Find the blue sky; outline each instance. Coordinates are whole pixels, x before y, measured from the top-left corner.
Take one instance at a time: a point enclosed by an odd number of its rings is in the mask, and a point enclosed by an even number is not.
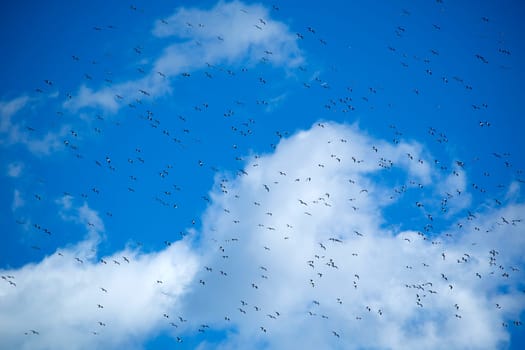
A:
[[[320,6],[297,1],[273,2],[104,2],[22,1],[1,5],[0,172],[0,221],[4,238],[0,250],[0,347],[27,349],[163,349],[169,347],[188,349],[288,349],[292,348],[377,349],[519,349],[524,347],[523,325],[525,305],[524,173],[523,106],[520,93],[524,77],[523,6],[520,2],[418,1],[329,1]]]

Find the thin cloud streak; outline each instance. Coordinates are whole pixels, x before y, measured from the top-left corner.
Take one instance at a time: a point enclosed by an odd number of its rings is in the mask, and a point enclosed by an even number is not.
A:
[[[64,125],[57,131],[49,131],[44,135],[39,138],[33,135],[34,130],[29,126],[24,126],[24,120],[20,121],[13,121],[14,117],[18,117],[23,110],[29,107],[31,101],[30,97],[23,95],[8,101],[0,101],[0,145],[5,146],[10,146],[18,144],[25,145],[32,154],[38,156],[44,156],[49,155],[63,147],[61,139],[67,134],[70,129],[68,125]],[[17,170],[14,167],[12,171]]]
[[[64,103],[65,108],[74,111],[84,108],[100,108],[112,113],[117,112],[124,102],[131,103],[136,99],[147,99],[163,96],[171,91],[171,79],[180,74],[188,74],[211,65],[221,64],[234,65],[244,64],[252,66],[260,62],[265,53],[271,53],[270,63],[277,67],[295,67],[304,61],[294,36],[284,24],[271,20],[267,9],[259,5],[246,5],[234,0],[234,2],[220,2],[214,7],[208,10],[180,8],[171,16],[165,20],[157,21],[152,34],[161,38],[174,38],[177,42],[166,47],[161,56],[155,60],[149,73],[143,79],[127,81],[97,90],[86,86],[81,86],[77,95]]]

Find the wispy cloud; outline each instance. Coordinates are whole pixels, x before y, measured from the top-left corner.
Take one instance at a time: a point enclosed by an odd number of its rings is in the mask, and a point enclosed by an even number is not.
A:
[[[13,121],[14,117],[20,114],[20,112],[26,108],[31,100],[28,96],[21,96],[9,101],[0,101],[0,145],[7,146],[18,144],[24,144],[30,152],[37,156],[47,155],[61,148],[62,144],[61,138],[67,134],[68,127],[64,125],[57,131],[48,131],[41,137],[33,135],[34,131],[31,127],[25,126],[23,120]],[[14,167],[12,170],[15,171]]]
[[[59,214],[62,220],[76,223],[82,225],[84,229],[88,234],[85,239],[84,244],[88,244],[92,246],[92,252],[95,253],[97,247],[103,237],[105,230],[104,223],[97,211],[90,208],[85,201],[81,207],[75,207],[73,202],[74,198],[70,195],[64,195],[55,202],[60,206]],[[94,254],[89,255],[94,257]]]
[[[19,177],[22,173],[24,167],[23,163],[19,162],[12,162],[14,163],[9,163],[7,167],[7,176],[14,178],[15,178]]]
[[[0,101],[0,133],[7,133],[12,127],[12,120],[13,115],[14,115],[25,107],[29,101],[29,96],[21,96],[9,101]]]
[[[183,73],[189,74],[194,71],[202,69],[210,65],[224,64],[236,66],[241,65],[254,65],[264,60],[277,67],[295,67],[304,60],[294,37],[286,25],[271,18],[268,9],[260,5],[249,5],[236,1],[231,2],[220,2],[211,9],[204,10],[193,8],[179,8],[172,16],[156,22],[153,31],[153,35],[160,38],[173,38],[174,43],[165,47],[161,55],[153,62],[151,70],[142,79],[126,81],[97,90],[82,85],[77,95],[64,103],[64,107],[75,111],[86,107],[99,108],[115,113],[123,103],[128,103],[138,98],[158,97],[170,92],[170,78]]]
[[[291,33],[285,24],[272,19],[268,9],[258,4],[249,5],[236,1],[231,2],[219,2],[213,9],[207,10],[180,8],[174,15],[156,23],[153,33],[159,37],[174,37],[188,40],[183,45],[177,44],[169,46],[166,51],[166,55],[157,62],[157,68],[162,71],[171,72],[179,69],[179,62],[181,57],[188,57],[187,62],[195,62],[200,68],[207,62],[211,64],[219,63],[236,64],[243,62],[250,64],[258,64],[264,56],[268,58],[268,62],[277,66],[285,66],[294,67],[301,63],[303,58],[297,45],[295,35]],[[192,49],[188,53],[184,53],[182,49],[188,49],[188,43]]]
[[[13,195],[13,199],[11,207],[13,211],[18,209],[24,206],[25,202],[19,190],[15,189]]]

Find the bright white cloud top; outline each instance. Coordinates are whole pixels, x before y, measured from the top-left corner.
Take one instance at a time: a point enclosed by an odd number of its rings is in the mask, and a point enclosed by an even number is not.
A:
[[[477,8],[439,1],[402,8],[388,0],[381,4],[335,2],[318,7],[220,1],[206,4],[102,6],[95,0],[91,5],[26,9],[14,4],[3,25],[16,32],[12,19],[27,15],[35,30],[18,30],[20,39],[7,39],[5,83],[0,92],[0,225],[7,232],[0,246],[0,349],[19,349],[366,349],[521,349],[525,308],[525,222],[524,175],[521,97],[515,92],[525,77],[520,65],[525,58],[520,17],[503,7],[481,5]],[[39,65],[18,63],[35,56],[32,45],[41,34],[53,50],[38,54]],[[52,32],[54,21],[69,23],[67,33]],[[39,26],[43,12],[51,16]]]
[[[440,188],[439,171],[430,165],[418,143],[389,144],[366,135],[355,126],[323,123],[281,141],[274,153],[254,158],[237,174],[218,176],[209,207],[204,215],[203,232],[196,232],[156,254],[127,249],[96,261],[96,250],[103,224],[96,214],[84,204],[68,219],[83,222],[91,233],[88,240],[61,250],[40,262],[15,270],[3,270],[1,331],[4,346],[20,348],[76,348],[80,349],[132,347],[160,327],[173,329],[174,336],[211,329],[228,331],[218,343],[202,343],[201,348],[245,348],[259,345],[275,349],[297,347],[311,349],[327,346],[334,348],[461,348],[494,349],[508,341],[507,327],[524,310],[523,273],[515,267],[523,265],[523,203],[510,202],[499,208],[481,207],[462,220],[461,228],[455,221],[435,236],[414,230],[398,231],[383,215],[384,208],[396,204],[398,195],[374,176],[392,170],[383,166],[384,159],[401,173],[409,191],[433,191]],[[32,335],[30,329],[38,329],[39,337]],[[425,190],[410,183],[423,184]]]
[[[405,143],[392,146],[364,135],[357,128],[331,124],[322,125],[300,133],[280,143],[275,153],[250,162],[244,170],[247,174],[222,184],[227,192],[213,195],[213,203],[205,217],[207,238],[214,243],[206,251],[218,251],[209,263],[215,270],[200,274],[206,284],[195,300],[204,305],[212,299],[211,290],[224,298],[213,310],[222,309],[239,330],[223,344],[225,348],[249,347],[255,340],[271,348],[317,348],[325,346],[332,348],[469,348],[496,348],[508,339],[504,326],[507,318],[517,317],[523,309],[525,299],[522,290],[518,290],[522,274],[514,268],[523,264],[521,249],[524,243],[520,215],[524,204],[512,203],[501,209],[488,209],[473,214],[460,230],[455,224],[433,237],[414,231],[398,231],[388,228],[399,223],[386,221],[382,214],[384,208],[392,204],[388,199],[394,192],[372,177],[373,173],[390,171],[381,167],[383,158],[389,159],[406,175],[406,184],[439,177],[418,151],[419,146]],[[202,321],[213,317],[206,307],[200,315]],[[415,157],[405,162],[407,149]],[[505,312],[502,304],[510,306]]]
[[[175,243],[165,250],[157,253],[145,254],[128,249],[116,253],[112,256],[97,259],[97,247],[104,229],[103,222],[94,211],[85,205],[75,210],[64,206],[67,211],[74,211],[65,219],[74,220],[85,225],[88,232],[87,239],[73,246],[61,249],[38,264],[29,264],[18,270],[2,271],[3,284],[0,292],[2,315],[0,320],[3,348],[42,349],[48,348],[63,349],[118,348],[123,347],[136,348],[144,338],[163,323],[162,314],[179,306],[179,300],[193,278],[198,262],[195,256],[182,241]],[[21,332],[28,336],[20,338]],[[31,329],[26,328],[29,321]]]

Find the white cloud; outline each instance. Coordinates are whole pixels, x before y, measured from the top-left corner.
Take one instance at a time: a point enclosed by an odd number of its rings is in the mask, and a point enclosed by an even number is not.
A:
[[[25,203],[24,199],[23,199],[19,190],[15,189],[14,191],[13,198],[12,206],[11,207],[13,211],[23,206]]]
[[[355,127],[324,123],[322,127],[317,127],[284,140],[277,147],[275,154],[262,156],[246,165],[247,174],[234,178],[217,178],[223,187],[212,193],[213,204],[205,214],[202,250],[206,252],[203,264],[212,268],[212,272],[204,270],[196,277],[206,282],[201,289],[185,297],[185,309],[193,314],[194,327],[204,322],[227,331],[227,337],[222,343],[202,343],[202,348],[245,348],[249,347],[280,348],[352,348],[431,349],[454,348],[492,349],[504,346],[509,340],[508,329],[501,325],[518,319],[525,306],[525,295],[518,289],[524,274],[511,268],[525,265],[522,251],[525,244],[521,223],[517,221],[525,210],[523,203],[513,203],[499,210],[472,209],[475,219],[468,220],[460,230],[453,219],[449,220],[450,229],[423,236],[415,231],[391,231],[396,222],[387,222],[382,213],[387,207],[396,205],[396,200],[385,200],[394,190],[381,184],[378,174],[392,171],[385,168],[385,159],[404,172],[397,180],[418,181],[430,187],[420,196],[434,195],[442,184],[430,179],[440,179],[439,170],[431,167],[422,147],[416,143],[389,144],[365,135]],[[497,250],[496,265],[491,265],[491,250]]]
[[[9,177],[16,178],[20,176],[22,172],[24,166],[23,163],[19,162],[12,162],[14,163],[9,163],[7,167],[7,174]]]
[[[12,127],[12,123],[11,119],[13,115],[14,115],[26,106],[29,101],[29,97],[25,96],[21,96],[9,101],[0,101],[0,133],[5,133],[9,131]]]
[[[77,95],[64,103],[64,107],[74,111],[86,107],[106,109],[109,112],[116,112],[122,104],[118,101],[121,99],[127,103],[136,103],[136,100],[146,96],[139,91],[142,90],[152,96],[161,95],[169,91],[168,81],[155,72],[152,72],[148,75],[140,80],[129,81],[103,88],[99,90],[94,90],[84,85],[81,86]]]
[[[508,201],[516,201],[519,197],[520,192],[521,194],[521,187],[522,187],[518,181],[513,181],[510,185],[506,194],[505,195],[505,200]]]
[[[66,125],[61,127],[59,131],[49,131],[43,136],[40,139],[36,138],[32,138],[26,133],[19,141],[27,146],[27,147],[33,154],[38,155],[48,155],[58,150],[63,148],[63,137],[69,133],[70,127]]]
[[[220,3],[208,10],[181,7],[173,15],[162,21],[157,21],[153,30],[153,35],[164,38],[174,38],[174,43],[166,47],[161,55],[153,62],[151,71],[142,79],[128,81],[98,90],[82,86],[76,96],[64,103],[65,107],[75,111],[85,107],[97,107],[115,113],[121,105],[116,95],[120,95],[127,104],[137,98],[161,96],[171,91],[169,78],[182,73],[187,73],[217,64],[237,65],[241,64],[252,65],[257,64],[263,57],[267,58],[269,63],[279,67],[294,67],[301,63],[303,59],[294,36],[283,23],[271,19],[269,12],[265,7],[258,5],[248,5],[238,1]]]
[[[26,146],[29,151],[36,155],[48,155],[54,151],[62,147],[62,137],[68,133],[68,126],[62,126],[59,131],[49,131],[44,135],[40,137],[33,135],[34,131],[22,126],[24,121],[15,122],[11,119],[24,108],[29,104],[30,98],[26,96],[21,96],[12,100],[5,102],[0,100],[0,145],[10,146],[16,144],[22,144]],[[14,173],[17,169],[11,168]]]
[[[296,43],[295,35],[282,23],[271,19],[267,8],[256,4],[248,5],[238,1],[228,2],[221,1],[215,7],[210,10],[191,9],[181,8],[173,15],[164,21],[157,21],[153,33],[160,37],[175,37],[187,39],[192,48],[190,56],[186,56],[181,49],[188,49],[188,47],[177,44],[169,47],[166,56],[157,63],[157,68],[162,71],[171,72],[173,68],[181,65],[176,58],[187,57],[186,65],[191,65],[195,58],[199,58],[198,65],[203,66],[207,62],[212,64],[219,63],[236,63],[247,59],[249,63],[254,64],[260,61],[265,55],[265,51],[269,51],[266,56],[270,56],[269,62],[279,66],[296,66],[301,63],[303,59]]]
[[[179,296],[184,293],[196,270],[196,259],[185,241],[176,242],[166,249],[157,253],[145,254],[135,250],[126,249],[101,258],[108,263],[97,262],[96,251],[99,236],[103,231],[103,223],[96,213],[85,204],[79,208],[68,207],[77,214],[69,218],[80,223],[85,223],[90,231],[87,239],[73,246],[60,250],[36,264],[29,264],[17,270],[1,270],[0,274],[4,277],[0,286],[0,347],[16,349],[48,349],[139,348],[144,338],[169,327],[163,314],[170,314],[175,319]],[[33,334],[30,330],[34,330],[40,334]]]
[[[89,348],[119,348],[140,345],[147,337],[170,328],[176,336],[194,335],[204,324],[224,335],[223,340],[210,338],[200,344],[200,349],[267,348],[330,348],[431,349],[454,348],[491,349],[504,347],[509,341],[509,329],[525,308],[521,269],[524,265],[523,203],[513,202],[495,209],[484,206],[471,208],[472,216],[460,229],[452,216],[447,230],[424,235],[414,230],[394,231],[397,222],[387,221],[384,211],[391,207],[406,211],[391,187],[383,183],[385,173],[396,182],[409,184],[413,181],[427,184],[419,196],[435,196],[441,189],[439,170],[431,167],[423,147],[416,142],[389,143],[367,136],[355,126],[324,123],[280,141],[273,154],[262,155],[247,163],[242,174],[218,174],[215,189],[210,193],[211,205],[203,216],[203,230],[157,253],[146,254],[127,249],[104,258],[107,264],[95,262],[96,237],[104,232],[103,221],[85,204],[77,209],[68,197],[61,200],[63,218],[83,224],[92,231],[84,242],[17,270],[1,271],[1,275],[14,275],[17,286],[0,283],[0,338],[4,347],[15,348]],[[40,336],[22,335],[31,329],[39,330]],[[194,235],[197,239],[191,245],[188,240]],[[188,321],[179,322],[178,315]]]

